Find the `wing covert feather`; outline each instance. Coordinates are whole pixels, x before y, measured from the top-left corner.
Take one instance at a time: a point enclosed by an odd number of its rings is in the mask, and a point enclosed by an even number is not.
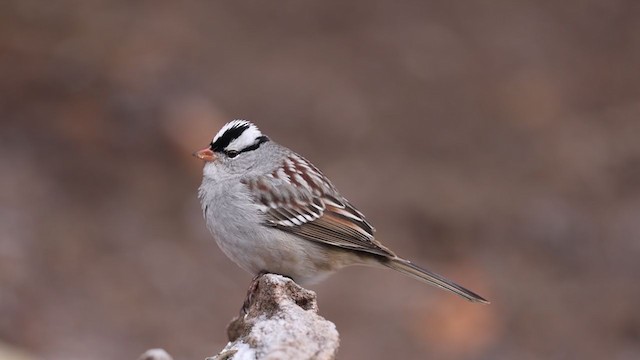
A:
[[[338,193],[336,189],[320,171],[299,155],[293,154],[284,159],[282,166],[266,176],[247,178],[243,180],[256,199],[262,206],[268,225],[276,227],[281,230],[295,234],[305,239],[330,245],[385,256],[395,255],[374,239],[374,229],[360,212]]]

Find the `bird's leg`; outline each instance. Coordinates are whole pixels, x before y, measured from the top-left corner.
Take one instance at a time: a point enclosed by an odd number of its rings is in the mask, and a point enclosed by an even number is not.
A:
[[[247,294],[244,302],[240,312],[241,315],[246,315],[253,300],[253,293],[257,291],[259,278],[265,274],[269,273],[268,272],[264,270],[263,270],[254,276],[247,291]]]

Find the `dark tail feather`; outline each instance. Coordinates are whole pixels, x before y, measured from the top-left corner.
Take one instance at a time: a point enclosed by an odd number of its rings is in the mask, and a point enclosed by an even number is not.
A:
[[[435,273],[417,266],[406,260],[399,258],[391,258],[384,265],[400,272],[415,279],[452,292],[464,298],[469,301],[489,304],[489,301],[488,301],[479,295]]]

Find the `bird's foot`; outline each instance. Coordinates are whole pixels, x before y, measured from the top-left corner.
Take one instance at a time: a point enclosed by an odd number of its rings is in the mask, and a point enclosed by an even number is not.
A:
[[[258,281],[261,276],[268,273],[267,271],[262,271],[253,277],[253,278],[247,291],[246,297],[242,307],[240,311],[240,315],[243,316],[247,314],[251,305],[253,301],[253,294],[257,291],[258,287]]]

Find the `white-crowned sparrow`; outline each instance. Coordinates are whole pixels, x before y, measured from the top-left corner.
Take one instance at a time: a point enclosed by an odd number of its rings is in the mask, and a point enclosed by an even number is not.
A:
[[[484,298],[439,275],[419,267],[399,257],[374,238],[374,229],[360,212],[346,200],[317,168],[295,152],[272,141],[253,124],[244,120],[233,120],[222,127],[207,148],[193,154],[205,161],[202,184],[199,189],[199,196],[207,226],[224,253],[242,268],[255,275],[262,273],[273,273],[285,275],[300,283],[313,283],[348,265],[370,265],[387,267],[424,282],[450,291],[474,302],[489,303]]]

